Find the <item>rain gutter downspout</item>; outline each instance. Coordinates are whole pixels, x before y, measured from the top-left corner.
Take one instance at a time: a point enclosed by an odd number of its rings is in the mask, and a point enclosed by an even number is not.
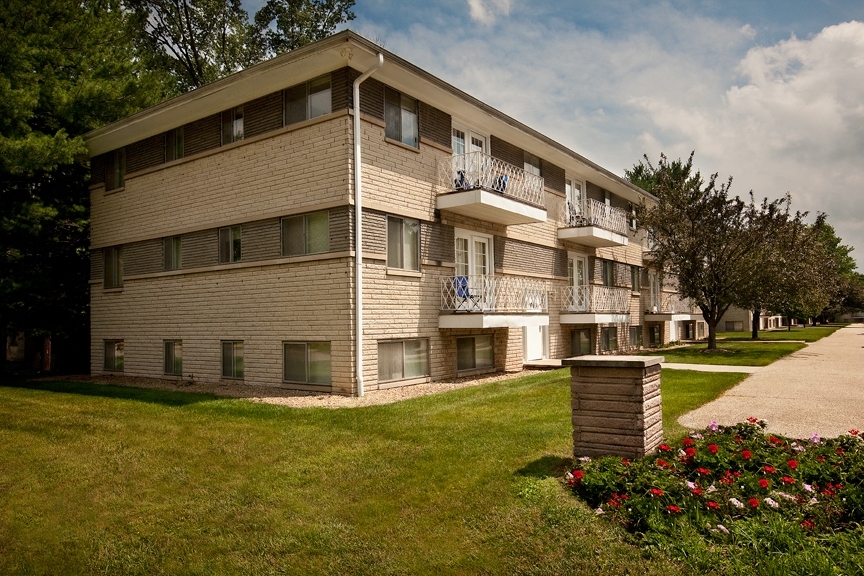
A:
[[[368,78],[379,68],[383,65],[384,59],[382,53],[378,53],[378,62],[353,82],[353,129],[354,151],[354,190],[355,212],[355,261],[356,265],[355,276],[355,300],[356,368],[357,396],[361,398],[364,394],[363,377],[363,348],[362,265],[363,252],[362,245],[362,186],[360,101],[359,90],[360,84]]]

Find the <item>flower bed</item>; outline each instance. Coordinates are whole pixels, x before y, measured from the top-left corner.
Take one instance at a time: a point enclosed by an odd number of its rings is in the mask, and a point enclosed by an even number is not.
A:
[[[765,422],[750,417],[747,422],[730,427],[711,425],[703,432],[694,432],[675,445],[661,444],[656,453],[639,460],[630,461],[611,457],[596,459],[582,458],[566,478],[573,491],[600,514],[618,522],[641,536],[644,542],[658,544],[691,562],[694,553],[680,550],[682,540],[701,541],[704,562],[717,569],[715,554],[727,544],[739,545],[753,534],[753,530],[769,527],[767,533],[761,531],[758,542],[744,542],[751,549],[773,550],[779,544],[773,540],[781,537],[820,546],[838,534],[852,534],[856,541],[861,539],[861,523],[864,518],[864,440],[856,429],[837,439],[821,439],[815,434],[808,440],[792,440],[765,433]],[[726,560],[735,555],[734,551],[727,550],[720,555]],[[745,567],[754,570],[749,559]],[[798,544],[798,551],[809,548]]]

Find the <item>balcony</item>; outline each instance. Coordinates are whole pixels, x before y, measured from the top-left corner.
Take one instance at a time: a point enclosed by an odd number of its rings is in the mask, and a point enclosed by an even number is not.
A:
[[[680,294],[672,293],[668,293],[657,296],[649,296],[643,300],[646,302],[644,319],[647,321],[683,321],[698,320],[702,319],[702,314],[700,309],[694,305],[691,299],[683,299]]]
[[[628,220],[626,212],[603,203],[592,199],[585,199],[583,207],[578,207],[567,201],[562,206],[559,221],[564,223],[564,227],[558,229],[558,240],[568,240],[583,245],[594,247],[605,247],[626,246],[628,242]]]
[[[630,323],[630,306],[631,292],[629,288],[623,288],[595,285],[586,285],[565,288],[561,290],[562,306],[560,317],[560,323],[565,324]]]
[[[546,218],[543,178],[527,172],[520,168],[481,152],[472,152],[454,156],[439,164],[439,183],[446,192],[437,196],[437,208],[476,219],[508,225],[544,222]]]
[[[441,277],[441,303],[439,321],[439,328],[489,328],[535,326],[548,325],[548,284],[543,281],[522,277],[483,275]]]

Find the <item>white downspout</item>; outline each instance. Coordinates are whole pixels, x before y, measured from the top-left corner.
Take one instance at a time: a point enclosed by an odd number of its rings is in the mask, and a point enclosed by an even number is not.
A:
[[[362,245],[362,181],[361,158],[361,143],[360,102],[359,90],[360,84],[372,75],[384,62],[383,54],[378,53],[378,62],[353,82],[353,129],[354,151],[354,190],[355,212],[355,260],[356,264],[355,281],[356,360],[357,396],[361,398],[364,394],[363,379],[363,348],[362,265],[363,252]]]

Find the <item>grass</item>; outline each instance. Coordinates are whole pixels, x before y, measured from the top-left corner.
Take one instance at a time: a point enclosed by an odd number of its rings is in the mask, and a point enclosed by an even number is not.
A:
[[[655,354],[664,356],[667,363],[679,363],[725,365],[746,366],[765,366],[789,354],[806,347],[806,344],[795,342],[752,342],[718,341],[718,350],[707,351],[707,343],[698,344],[677,348],[657,350]]]
[[[759,332],[759,339],[768,341],[783,340],[798,340],[808,342],[813,342],[830,335],[845,325],[834,324],[832,325],[823,325],[804,328],[797,328]],[[749,331],[745,332],[718,332],[717,337],[729,341],[751,341]]]
[[[661,379],[661,387],[664,437],[670,442],[675,441],[687,434],[688,429],[680,425],[677,421],[680,416],[716,398],[726,391],[730,389],[748,376],[743,373],[722,373],[702,372],[687,370],[678,370],[663,368]]]
[[[570,463],[572,449],[568,373],[561,370],[382,406],[337,410],[288,408],[194,394],[75,383],[42,383],[0,388],[0,573],[7,574],[392,574],[678,574],[687,572],[658,553],[648,557],[617,527],[601,521],[562,487],[561,478]],[[665,388],[679,376],[664,370],[664,401],[675,403]]]

